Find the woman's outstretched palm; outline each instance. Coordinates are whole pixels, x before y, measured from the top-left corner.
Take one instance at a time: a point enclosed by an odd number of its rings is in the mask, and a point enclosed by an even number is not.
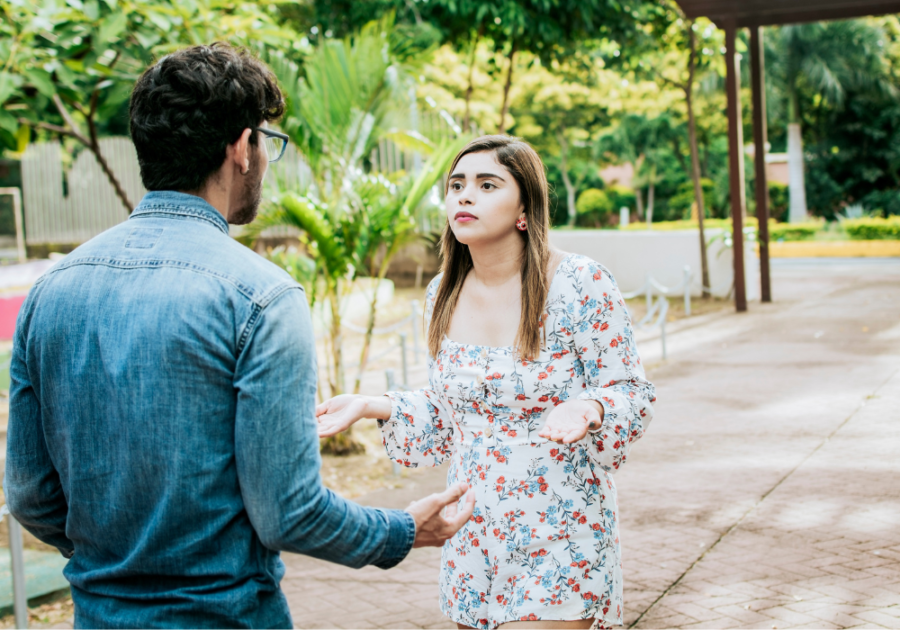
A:
[[[331,437],[348,429],[355,422],[365,417],[366,405],[366,397],[355,395],[346,394],[337,396],[318,405],[315,412],[318,420],[318,437]]]

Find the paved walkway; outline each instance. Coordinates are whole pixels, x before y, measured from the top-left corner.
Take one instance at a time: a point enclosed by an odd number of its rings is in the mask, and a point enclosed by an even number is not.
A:
[[[669,337],[669,362],[660,362],[658,340],[644,339],[640,349],[660,395],[654,422],[617,478],[622,522],[627,626],[642,628],[769,628],[900,627],[900,260],[774,261],[774,305],[752,304],[750,314],[707,316]],[[369,628],[454,627],[438,612],[436,583],[440,560],[439,550],[415,550],[405,562],[388,572],[372,568],[355,571],[299,556],[286,555],[287,573],[284,584],[298,628]],[[408,474],[403,488],[369,494],[361,503],[403,508],[410,500],[444,487],[443,469]]]

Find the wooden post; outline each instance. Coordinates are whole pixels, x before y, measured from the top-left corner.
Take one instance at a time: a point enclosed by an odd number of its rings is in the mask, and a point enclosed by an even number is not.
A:
[[[771,302],[770,270],[769,263],[769,239],[768,222],[769,218],[768,193],[766,169],[767,123],[765,85],[765,66],[763,36],[761,26],[754,26],[750,28],[751,42],[751,75],[753,106],[753,118],[755,153],[756,213],[759,225],[758,235],[760,264],[761,302]]]
[[[740,96],[739,63],[736,52],[736,26],[733,20],[725,25],[726,43],[726,82],[729,148],[730,193],[733,224],[734,290],[736,311],[743,312],[747,310],[744,263],[744,252],[743,229],[744,207],[743,138]]]

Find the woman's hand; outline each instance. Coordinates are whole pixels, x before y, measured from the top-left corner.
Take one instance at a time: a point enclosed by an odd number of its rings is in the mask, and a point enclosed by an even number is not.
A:
[[[583,439],[589,430],[599,428],[603,420],[603,407],[595,401],[580,400],[576,399],[562,403],[554,408],[549,415],[544,428],[540,431],[539,436],[561,444],[567,444]]]
[[[345,394],[337,396],[318,405],[315,410],[319,428],[318,433],[319,437],[331,437],[346,430],[356,422],[364,417],[386,419],[390,417],[391,409],[390,400],[383,396],[377,397]]]

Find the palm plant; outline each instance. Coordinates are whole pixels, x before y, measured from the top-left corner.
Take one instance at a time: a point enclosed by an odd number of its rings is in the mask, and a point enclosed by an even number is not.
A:
[[[807,215],[804,175],[801,127],[801,94],[810,92],[837,107],[842,107],[848,91],[876,91],[893,94],[896,90],[890,82],[890,75],[886,64],[884,47],[888,37],[876,23],[866,20],[847,20],[786,26],[779,28],[774,37],[768,40],[766,54],[769,73],[781,94],[788,121],[788,155],[790,178],[790,222],[803,222]]]
[[[299,148],[310,170],[310,181],[304,190],[279,193],[248,230],[251,239],[271,227],[290,226],[301,231],[300,239],[313,263],[313,295],[323,302],[328,316],[325,380],[331,397],[345,392],[345,379],[341,307],[359,275],[376,270],[376,277],[382,280],[396,250],[413,238],[417,206],[447,165],[450,148],[443,146],[416,176],[399,173],[389,177],[366,174],[364,162],[378,143],[386,138],[403,148],[431,154],[434,145],[409,127],[411,105],[410,70],[415,68],[417,57],[391,43],[392,15],[365,25],[357,35],[341,40],[323,40],[305,61],[302,73],[296,63],[275,52],[267,60],[281,83],[288,105],[281,126]],[[345,455],[360,449],[348,431],[325,441],[323,451]],[[374,323],[372,319],[362,357],[366,359]],[[384,254],[378,266],[373,262],[380,251]]]

